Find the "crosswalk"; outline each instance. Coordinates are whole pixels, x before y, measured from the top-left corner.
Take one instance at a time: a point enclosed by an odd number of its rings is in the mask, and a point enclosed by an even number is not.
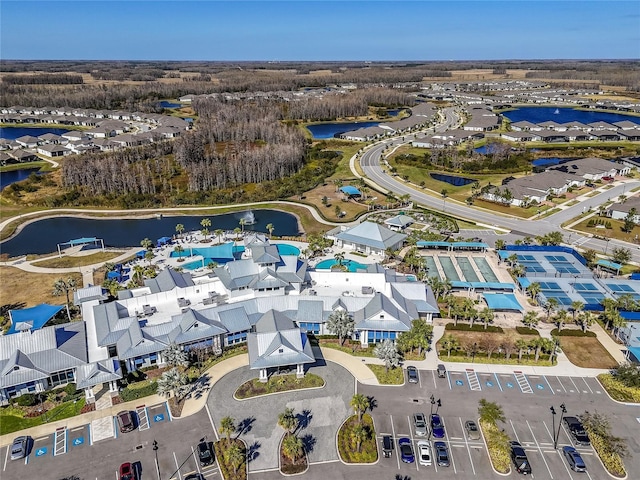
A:
[[[518,384],[520,388],[523,393],[533,393],[533,390],[530,385],[525,375],[520,371],[514,371],[514,375]]]
[[[141,406],[136,408],[136,414],[137,412],[139,427],[138,425],[139,431],[141,431],[146,430],[150,428],[148,414],[146,406]]]
[[[471,390],[480,391],[482,390],[478,377],[476,373],[473,369],[466,369],[466,374],[469,386]]]

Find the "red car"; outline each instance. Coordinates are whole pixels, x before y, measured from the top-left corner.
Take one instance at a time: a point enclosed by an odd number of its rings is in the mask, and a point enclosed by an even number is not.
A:
[[[120,467],[119,472],[120,476],[120,480],[136,480],[136,476],[135,471],[132,464],[128,462],[127,463],[123,463]]]
[[[614,179],[614,178],[609,176],[605,176],[601,178],[605,181],[613,181]]]

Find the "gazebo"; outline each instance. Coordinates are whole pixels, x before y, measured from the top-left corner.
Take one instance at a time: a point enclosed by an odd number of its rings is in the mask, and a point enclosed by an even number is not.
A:
[[[58,253],[61,257],[61,248],[67,248],[77,246],[82,246],[90,244],[98,245],[98,243],[100,244],[103,251],[104,251],[104,243],[103,239],[99,239],[95,237],[82,237],[84,238],[73,239],[67,242],[57,244]]]

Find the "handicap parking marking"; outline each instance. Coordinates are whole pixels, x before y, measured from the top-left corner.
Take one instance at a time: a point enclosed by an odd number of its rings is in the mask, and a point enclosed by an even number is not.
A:
[[[57,428],[54,434],[54,444],[53,455],[56,456],[65,454],[67,451],[67,430],[65,427]]]
[[[79,446],[83,444],[84,444],[84,437],[78,437],[74,439],[73,438],[72,445],[75,446]]]
[[[165,417],[164,414],[155,414],[153,418],[154,422],[160,422],[164,421]]]
[[[149,418],[148,413],[146,406],[142,405],[143,406],[136,407],[136,411],[138,419],[138,426],[139,432],[150,428]]]
[[[35,450],[35,455],[36,457],[40,457],[43,456],[47,454],[48,448],[45,446],[41,447],[39,447],[39,448]]]

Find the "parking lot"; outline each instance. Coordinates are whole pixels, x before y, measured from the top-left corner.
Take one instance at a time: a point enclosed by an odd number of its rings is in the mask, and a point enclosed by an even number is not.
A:
[[[0,452],[3,462],[0,476],[3,480],[24,479],[57,479],[74,474],[86,479],[118,479],[118,469],[122,463],[131,462],[142,480],[158,478],[158,469],[162,479],[174,478],[181,480],[190,473],[202,473],[206,479],[214,478],[218,474],[216,465],[201,468],[194,452],[200,439],[206,437],[206,441],[216,441],[206,409],[190,417],[172,421],[167,409],[167,404],[163,404],[148,406],[141,405],[132,412],[136,426],[133,432],[119,433],[115,417],[106,417],[103,423],[113,425],[113,433],[110,438],[95,439],[90,424],[68,429],[63,428],[34,439],[29,455],[21,460],[9,461],[9,446],[3,447]],[[157,455],[158,463],[156,468],[156,453],[153,449],[154,439],[158,445]]]
[[[493,472],[483,440],[470,442],[465,435],[464,421],[478,419],[478,401],[482,398],[499,403],[505,412],[506,423],[499,423],[511,440],[519,441],[525,449],[533,471],[532,478],[549,480],[586,478],[595,480],[609,477],[591,447],[575,446],[564,424],[560,425],[560,404],[565,403],[569,415],[578,415],[586,410],[603,412],[610,416],[614,434],[626,438],[632,455],[639,453],[636,438],[640,408],[621,406],[611,401],[594,378],[525,375],[520,372],[500,374],[462,370],[447,372],[446,378],[438,378],[435,371],[423,370],[419,372],[419,382],[394,389],[358,384],[358,392],[375,398],[375,407],[372,412],[379,440],[386,434],[394,436],[396,447],[390,458],[380,458],[378,465],[388,473],[375,478],[391,478],[397,474],[414,478],[432,474],[446,478],[500,478]],[[398,438],[409,437],[417,454],[417,441],[425,437],[416,437],[412,416],[418,411],[428,416],[432,411],[441,415],[445,429],[445,442],[448,446],[451,467],[422,466],[417,463],[407,464],[401,462],[397,445]],[[572,445],[581,453],[587,467],[587,473],[576,473],[570,470],[561,452],[561,446]],[[638,459],[632,457],[624,460],[630,472],[639,467]],[[558,414],[554,417],[549,410],[554,404]],[[558,438],[557,443],[558,449],[554,448],[554,431]],[[431,394],[436,402],[431,404]]]

